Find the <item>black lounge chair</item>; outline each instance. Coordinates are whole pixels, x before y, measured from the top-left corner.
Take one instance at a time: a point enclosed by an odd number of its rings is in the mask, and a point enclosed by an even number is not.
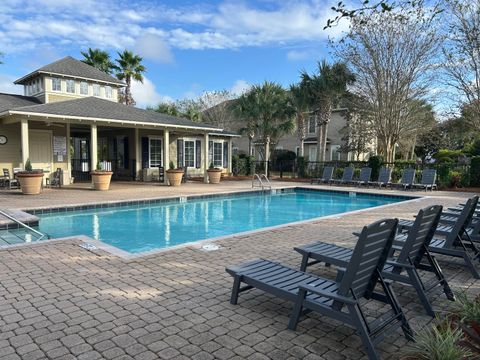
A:
[[[434,234],[443,206],[437,205],[420,210],[413,226],[407,235],[399,235],[404,241],[397,243],[401,246],[394,246],[390,257],[382,271],[382,276],[387,279],[413,286],[428,315],[434,317],[435,313],[428,298],[427,293],[438,286],[442,286],[448,299],[455,300],[454,295],[436,260],[428,251],[428,246]],[[345,268],[351,260],[353,253],[352,249],[322,242],[311,243],[294,249],[302,255],[301,270],[305,271],[308,266],[322,262]],[[435,274],[436,280],[432,280],[429,284],[424,284],[416,269],[426,270]],[[427,263],[422,262],[426,257]],[[309,262],[310,258],[314,261]]]
[[[391,176],[391,169],[386,167],[382,167],[379,172],[379,175],[377,181],[370,181],[367,185],[377,186],[380,188],[383,186],[388,187],[391,183],[390,184]]]
[[[402,177],[399,183],[393,184],[391,186],[403,188],[405,190],[412,187],[415,177],[415,169],[411,168],[408,168],[403,170]]]
[[[352,255],[352,259],[339,282],[329,280],[266,260],[261,259],[252,261],[236,266],[229,267],[225,270],[234,277],[230,304],[237,304],[239,293],[253,288],[257,288],[282,299],[293,302],[294,306],[288,327],[295,331],[300,316],[303,312],[314,311],[342,322],[355,328],[360,336],[370,359],[379,359],[374,344],[380,341],[388,331],[396,326],[401,326],[405,336],[412,341],[412,331],[397,300],[389,283],[382,278],[381,273],[392,245],[396,230],[398,219],[389,219],[379,221],[364,227]],[[374,323],[368,323],[361,307],[360,298],[379,301],[391,305],[391,311],[378,318]],[[374,291],[378,282],[381,286],[383,294]],[[247,284],[241,288],[242,283]]]
[[[327,166],[325,167],[324,167],[322,176],[321,178],[317,178],[311,179],[311,184],[318,183],[316,184],[324,183],[328,183],[332,180],[334,169],[335,168],[331,166]]]
[[[331,180],[331,183],[336,184],[340,184],[338,185],[344,184],[348,184],[352,183],[352,181],[354,173],[354,168],[352,167],[345,167],[343,173],[342,178],[340,179],[335,179]]]
[[[475,263],[475,259],[480,259],[480,252],[475,243],[470,237],[468,233],[467,228],[471,221],[478,203],[479,197],[475,196],[468,200],[463,210],[454,225],[446,225],[440,224],[437,228],[434,237],[430,243],[429,248],[430,252],[447,256],[445,260],[455,264],[459,264],[446,259],[450,257],[463,259],[465,265],[470,271],[474,278],[480,279],[480,273],[476,267]],[[413,223],[411,220],[401,220],[399,223],[399,230],[401,231],[410,229]],[[473,251],[473,256],[469,253]]]
[[[370,182],[371,176],[372,168],[368,167],[363,167],[362,169],[361,167],[359,178],[358,180],[354,180],[352,183],[358,186],[364,185],[368,186],[369,182]]]
[[[437,171],[434,169],[425,169],[422,171],[422,175],[421,182],[419,183],[413,184],[413,188],[418,189],[424,189],[426,190],[424,191],[437,189],[436,181]]]

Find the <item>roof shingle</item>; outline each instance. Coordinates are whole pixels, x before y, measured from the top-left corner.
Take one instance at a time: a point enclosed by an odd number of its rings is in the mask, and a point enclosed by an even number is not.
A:
[[[11,110],[15,108],[35,105],[42,104],[37,98],[33,97],[25,96],[14,94],[0,93],[0,113],[9,110]]]

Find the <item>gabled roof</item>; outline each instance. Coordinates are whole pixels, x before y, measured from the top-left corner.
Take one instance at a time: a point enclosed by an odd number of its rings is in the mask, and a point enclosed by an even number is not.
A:
[[[5,111],[10,110],[21,107],[41,104],[40,100],[34,97],[12,94],[0,93],[0,113]]]
[[[77,60],[70,56],[68,56],[42,67],[15,81],[14,84],[22,84],[31,78],[39,74],[48,74],[73,77],[81,79],[85,79],[118,85],[125,85],[123,82],[110,75],[109,75],[94,67],[86,64],[81,61]]]
[[[215,132],[223,130],[215,126],[194,122],[187,119],[172,116],[156,112],[152,110],[146,110],[103,99],[92,97],[87,97],[78,99],[16,108],[8,112],[11,114],[21,114],[35,116],[45,116],[51,118],[58,118],[62,119],[66,118],[97,121],[108,121],[120,123],[139,124],[153,124],[161,126],[190,128]]]

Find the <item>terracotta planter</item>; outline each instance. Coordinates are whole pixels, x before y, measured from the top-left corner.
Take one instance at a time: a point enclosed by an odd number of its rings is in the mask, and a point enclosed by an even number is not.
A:
[[[107,171],[93,171],[95,172],[91,172],[92,181],[94,186],[94,189],[100,191],[105,191],[109,190],[110,183],[113,172]]]
[[[184,172],[182,169],[170,169],[166,171],[167,176],[170,186],[180,186]]]
[[[220,183],[221,176],[222,170],[220,169],[215,168],[213,169],[208,169],[207,171],[209,182],[209,183],[213,184],[217,184]]]
[[[40,194],[41,190],[44,173],[26,173],[28,172],[22,173],[21,172],[16,175],[19,181],[21,188],[23,194],[27,195],[31,195]]]

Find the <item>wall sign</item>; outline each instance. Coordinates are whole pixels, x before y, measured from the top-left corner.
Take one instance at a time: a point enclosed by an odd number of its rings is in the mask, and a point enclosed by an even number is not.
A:
[[[53,149],[54,155],[61,156],[66,156],[67,154],[67,144],[66,137],[64,136],[54,136],[53,139]]]

